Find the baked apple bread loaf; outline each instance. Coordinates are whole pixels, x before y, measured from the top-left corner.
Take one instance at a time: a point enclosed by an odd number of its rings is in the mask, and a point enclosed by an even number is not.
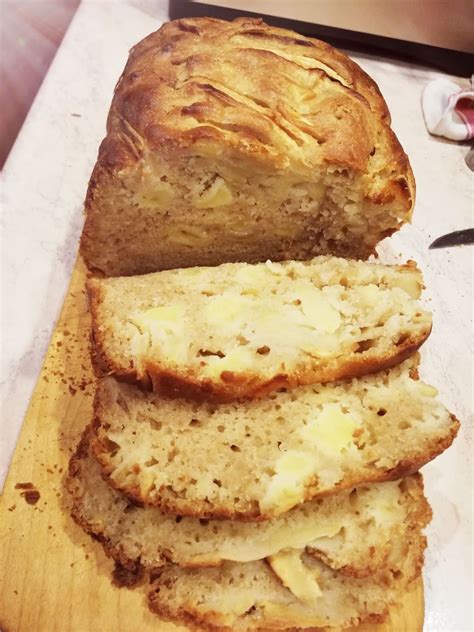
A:
[[[89,450],[89,433],[87,430],[77,450],[71,460],[67,485],[73,499],[73,517],[84,530],[102,542],[107,553],[123,566],[132,569],[139,565],[147,569],[155,569],[171,562],[186,567],[218,566],[224,561],[250,562],[274,555],[287,548],[305,549],[308,554],[321,559],[330,567],[348,575],[361,577],[388,567],[394,572],[401,567],[401,552],[394,544],[395,540],[406,541],[414,530],[421,530],[430,520],[431,510],[424,496],[421,474],[413,475],[399,481],[365,485],[308,502],[271,521],[249,522],[230,520],[209,520],[164,514],[157,508],[139,506],[109,485],[102,477],[101,469]]]
[[[368,258],[378,242],[410,219],[414,200],[414,180],[408,160],[390,126],[390,114],[375,82],[343,53],[320,41],[282,29],[268,26],[258,19],[241,18],[230,22],[207,18],[188,18],[167,23],[134,47],[116,89],[108,117],[107,129],[90,182],[86,200],[86,221],[82,239],[82,254],[88,266],[109,276],[138,274],[164,269],[238,261],[256,262],[265,260],[306,259],[318,254],[332,254],[352,258]]]
[[[459,423],[436,398],[437,390],[417,379],[415,359],[411,359],[393,369],[350,381],[303,387],[271,394],[265,399],[219,405],[164,398],[109,378],[99,382],[94,405],[95,415],[92,449],[110,483],[136,501],[159,507],[163,512],[205,518],[225,518],[256,521],[275,517],[310,499],[365,483],[397,479],[414,472],[449,446],[457,433]]]
[[[430,334],[432,316],[422,309],[418,300],[422,286],[422,275],[413,263],[402,266],[386,266],[322,256],[310,261],[257,264],[223,264],[217,267],[182,269],[140,276],[88,280],[92,318],[93,354],[96,368],[121,380],[137,382],[157,392],[218,401],[229,401],[260,396],[278,388],[364,375],[397,364],[415,351]]]

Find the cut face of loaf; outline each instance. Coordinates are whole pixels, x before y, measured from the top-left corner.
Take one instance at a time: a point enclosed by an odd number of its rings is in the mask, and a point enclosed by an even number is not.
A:
[[[307,553],[322,559],[330,567],[350,576],[367,576],[383,567],[395,572],[401,568],[406,551],[404,546],[397,547],[396,542],[405,543],[414,530],[420,531],[429,521],[431,514],[429,506],[424,497],[421,475],[414,475],[401,481],[367,485],[309,502],[271,521],[253,523],[224,520],[210,521],[164,514],[155,508],[136,506],[102,479],[100,466],[89,452],[89,437],[87,432],[71,462],[68,481],[68,488],[73,498],[73,517],[88,533],[102,541],[107,552],[118,562],[132,569],[138,564],[149,569],[160,567],[168,562],[188,567],[215,566],[226,560],[246,562],[277,554],[284,548],[306,549]]]
[[[228,22],[206,18],[191,18],[168,23],[134,47],[116,88],[107,123],[107,129],[89,185],[86,202],[86,219],[81,250],[87,265],[109,276],[140,274],[165,269],[239,261],[306,259],[319,253],[365,259],[373,252],[377,243],[411,219],[415,191],[413,175],[407,158],[391,129],[389,111],[375,83],[344,54],[322,42],[248,18]]]
[[[152,585],[149,595],[149,605],[154,612],[164,618],[217,632],[257,630],[322,628],[345,627],[367,621],[380,621],[408,584],[418,575],[422,564],[425,542],[417,534],[413,534],[402,568],[395,576],[389,571],[381,571],[369,577],[361,579],[344,576],[328,568],[321,562],[303,554],[301,558],[293,552],[277,560],[259,561],[243,564],[228,562],[219,568],[197,569],[183,569],[175,566],[165,567]]]
[[[305,263],[227,264],[217,267],[167,271],[133,278],[90,279],[88,290],[91,305],[95,363],[99,370],[121,380],[138,382],[143,386],[165,394],[218,401],[252,398],[282,387],[323,382],[362,375],[395,365],[413,353],[428,336],[431,328],[431,316],[418,303],[422,285],[422,275],[412,262],[402,266],[385,266],[330,257],[319,257]]]
[[[413,361],[408,361],[394,369],[351,381],[299,388],[286,392],[275,393],[262,400],[218,405],[163,398],[109,378],[99,383],[95,401],[95,420],[91,446],[111,484],[138,501],[160,507],[163,512],[206,518],[268,519],[284,513],[302,502],[324,494],[334,493],[362,483],[396,479],[415,471],[450,445],[458,429],[458,422],[435,397],[437,390],[413,378]]]

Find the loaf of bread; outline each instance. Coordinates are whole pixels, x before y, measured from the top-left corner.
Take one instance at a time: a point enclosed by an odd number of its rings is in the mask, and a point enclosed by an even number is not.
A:
[[[229,22],[207,18],[191,18],[167,23],[132,49],[127,65],[117,85],[107,121],[107,130],[90,180],[85,207],[87,216],[80,249],[88,267],[111,276],[139,274],[164,269],[240,261],[307,259],[320,253],[355,258],[367,258],[380,240],[394,232],[411,217],[415,192],[414,179],[408,160],[391,128],[389,111],[374,81],[345,55],[323,42],[247,18]]]
[[[110,483],[139,502],[160,507],[163,512],[207,518],[268,519],[283,513],[302,502],[323,494],[332,493],[363,483],[397,479],[415,471],[450,445],[458,429],[458,422],[436,398],[436,389],[414,379],[414,360],[409,360],[393,369],[350,381],[298,388],[253,401],[218,405],[163,398],[108,378],[99,383],[95,401],[95,419],[91,447]]]
[[[402,562],[402,568],[394,574],[389,571],[381,571],[366,578],[352,578],[331,570],[321,562],[307,555],[299,555],[289,551],[273,560],[244,563],[227,562],[219,568],[185,569],[175,566],[164,567],[152,585],[149,595],[149,604],[152,610],[163,618],[184,623],[195,629],[219,632],[242,632],[251,630],[324,628],[345,627],[367,621],[379,621],[383,619],[389,606],[396,601],[401,593],[420,572],[425,540],[414,532]]]
[[[430,519],[431,511],[424,496],[421,475],[413,475],[399,481],[360,486],[337,494],[310,501],[272,521],[246,522],[223,520],[206,520],[162,514],[158,508],[136,506],[103,480],[99,466],[89,451],[89,434],[87,430],[77,451],[71,460],[67,485],[73,500],[72,514],[77,523],[87,532],[103,543],[106,551],[120,564],[132,569],[139,565],[148,569],[158,568],[169,562],[188,567],[215,566],[226,560],[248,562],[274,555],[287,548],[305,549],[308,554],[322,559],[329,567],[356,578],[365,576],[387,567],[394,572],[401,568],[402,550],[394,544],[407,541],[414,530],[420,531]]]
[[[168,394],[225,401],[258,396],[278,388],[358,376],[397,364],[416,350],[428,336],[431,328],[431,315],[422,309],[418,301],[422,286],[421,274],[412,261],[404,266],[386,266],[331,257],[318,257],[308,262],[245,264],[225,264],[215,267],[176,270],[129,278],[90,279],[88,286],[91,308],[95,363],[101,372]]]

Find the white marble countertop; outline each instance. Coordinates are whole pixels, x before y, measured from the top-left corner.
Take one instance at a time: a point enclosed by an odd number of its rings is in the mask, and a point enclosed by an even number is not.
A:
[[[1,382],[0,488],[3,481],[14,445],[65,293],[76,254],[82,222],[82,204],[88,180],[105,127],[105,120],[115,83],[126,61],[128,49],[167,19],[167,2],[160,0],[83,0],[44,82],[2,173]],[[398,256],[417,260],[425,275],[429,305],[434,313],[434,331],[422,351],[422,376],[440,389],[442,399],[462,421],[462,429],[452,448],[424,469],[427,493],[435,514],[428,531],[429,545],[425,570],[426,602],[425,632],[469,632],[473,629],[472,608],[473,481],[472,464],[473,355],[472,348],[473,249],[469,247],[429,251],[428,244],[438,235],[473,225],[474,180],[464,161],[468,147],[428,136],[419,105],[423,85],[441,74],[412,64],[394,62],[357,54],[352,57],[377,80],[392,113],[394,128],[412,162],[418,190],[414,223],[381,247],[384,260]]]

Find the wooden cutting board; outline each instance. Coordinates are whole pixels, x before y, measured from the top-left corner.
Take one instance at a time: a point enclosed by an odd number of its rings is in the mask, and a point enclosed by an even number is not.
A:
[[[78,262],[73,273],[68,293],[28,410],[0,503],[0,632],[128,632],[175,631],[182,629],[160,620],[150,613],[145,602],[145,587],[133,590],[113,586],[110,580],[113,564],[104,554],[99,544],[93,541],[75,525],[69,515],[68,498],[64,491],[64,480],[70,456],[91,416],[94,379],[90,363],[88,346],[89,322],[84,288],[85,270],[82,262]],[[383,624],[358,626],[357,632],[421,632],[424,618],[423,586],[420,579],[392,611],[389,620]]]

